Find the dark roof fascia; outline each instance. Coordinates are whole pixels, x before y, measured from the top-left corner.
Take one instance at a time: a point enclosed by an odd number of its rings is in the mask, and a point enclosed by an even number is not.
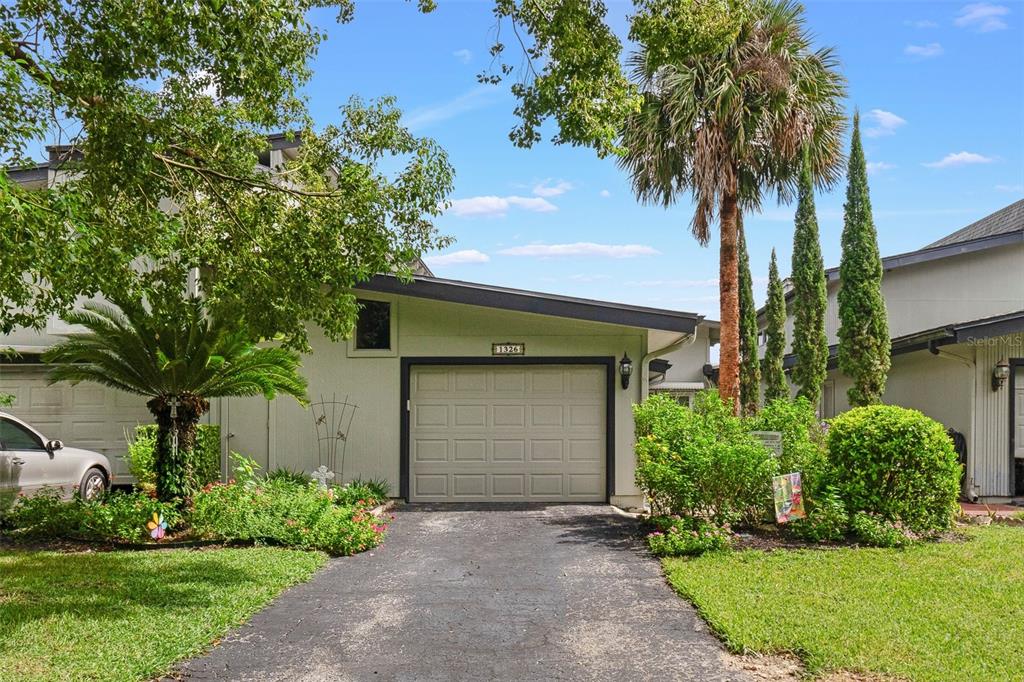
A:
[[[1024,310],[1016,312],[962,323],[953,324],[895,338],[891,341],[891,354],[895,356],[947,345],[957,344],[1003,336],[1024,331]],[[829,345],[828,369],[835,369],[837,365],[838,344]],[[784,369],[789,370],[796,364],[795,354],[787,354],[783,360]]]
[[[936,247],[926,248],[911,252],[886,257],[881,260],[885,271],[949,257],[977,252],[1012,244],[1024,242],[1024,229]],[[835,267],[825,271],[829,281],[838,280],[839,268]]]
[[[357,289],[508,310],[642,328],[688,333],[693,333],[703,317],[696,314],[569,297],[460,281],[418,276],[407,284],[392,275],[378,275],[358,285]]]
[[[961,343],[1003,336],[1024,331],[1024,310],[1020,311],[957,325],[952,328],[955,340],[950,343]]]

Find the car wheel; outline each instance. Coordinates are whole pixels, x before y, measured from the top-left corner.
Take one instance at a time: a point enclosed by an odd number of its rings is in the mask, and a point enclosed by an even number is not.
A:
[[[92,500],[98,498],[106,489],[107,485],[106,476],[100,468],[94,467],[86,471],[81,481],[79,491],[82,498],[86,500]]]

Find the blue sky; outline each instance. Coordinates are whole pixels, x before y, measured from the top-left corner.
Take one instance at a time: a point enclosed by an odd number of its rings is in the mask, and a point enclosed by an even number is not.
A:
[[[315,63],[308,95],[318,122],[337,118],[337,106],[353,93],[367,98],[394,94],[414,132],[434,138],[448,151],[457,173],[453,207],[437,222],[441,230],[457,239],[455,246],[428,259],[437,276],[703,313],[717,319],[717,233],[710,248],[700,247],[688,232],[693,207],[688,197],[670,210],[636,204],[625,176],[611,159],[599,160],[592,151],[543,143],[530,150],[515,149],[506,136],[514,124],[514,100],[504,87],[478,86],[474,76],[486,65],[494,21],[490,2],[440,2],[436,12],[423,16],[405,1],[357,2],[356,21],[338,27],[327,14],[313,17],[330,34]],[[849,86],[848,109],[861,109],[876,225],[883,255],[913,250],[1024,196],[1024,2],[809,2],[807,20],[819,44],[836,46]],[[758,302],[762,300],[770,250],[776,247],[782,273],[789,273],[794,207],[767,203],[763,215],[745,218]],[[838,265],[844,184],[816,198],[826,266]],[[609,19],[620,35],[625,33],[630,3],[610,2]]]

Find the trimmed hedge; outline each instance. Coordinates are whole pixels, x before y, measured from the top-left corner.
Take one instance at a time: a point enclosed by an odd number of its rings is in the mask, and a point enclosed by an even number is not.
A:
[[[950,528],[956,514],[961,468],[951,440],[941,424],[918,411],[890,405],[873,405],[853,409],[838,416],[830,422],[827,438],[834,487],[852,516],[860,512],[878,515],[886,521],[901,524],[920,534]]]
[[[211,483],[219,481],[221,477],[221,462],[220,429],[219,425],[200,424],[197,428],[196,446],[192,452],[187,454],[185,459],[191,488],[195,490]],[[128,459],[131,472],[140,484],[155,485],[154,456],[157,432],[157,425],[141,425],[136,427],[134,437],[130,440]]]

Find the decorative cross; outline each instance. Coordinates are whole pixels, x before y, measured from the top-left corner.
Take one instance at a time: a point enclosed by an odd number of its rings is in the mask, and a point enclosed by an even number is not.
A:
[[[331,471],[324,465],[320,465],[318,468],[311,472],[311,477],[317,481],[320,487],[326,489],[328,485],[327,481],[335,479],[335,473]]]

